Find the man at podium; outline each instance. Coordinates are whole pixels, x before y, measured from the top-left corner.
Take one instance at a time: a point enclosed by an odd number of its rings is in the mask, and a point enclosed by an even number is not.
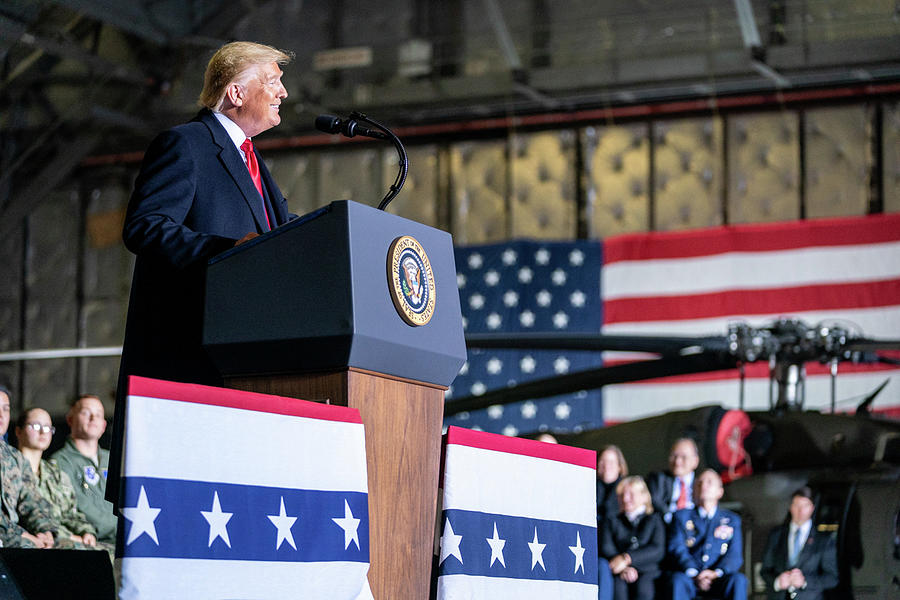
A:
[[[222,385],[221,377],[202,349],[203,295],[207,259],[290,220],[287,202],[253,146],[252,138],[280,123],[280,104],[287,95],[280,66],[289,62],[292,55],[272,47],[249,42],[232,42],[221,47],[209,60],[199,101],[203,108],[190,122],[174,127],[155,138],[147,150],[127,210],[123,233],[124,243],[136,256],[118,385],[107,497],[116,504],[124,422],[124,403],[128,374],[182,382]]]

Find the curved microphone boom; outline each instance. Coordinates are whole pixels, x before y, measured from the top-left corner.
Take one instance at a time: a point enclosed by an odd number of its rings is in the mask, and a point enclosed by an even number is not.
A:
[[[408,171],[408,159],[405,149],[397,136],[385,126],[361,113],[355,111],[350,114],[349,119],[343,120],[333,115],[319,115],[315,120],[315,127],[321,131],[334,134],[339,133],[347,137],[363,136],[378,139],[390,139],[399,154],[399,172],[394,182],[390,187],[388,192],[377,207],[383,211],[399,192],[405,182]],[[374,130],[360,124],[360,120],[378,128]]]

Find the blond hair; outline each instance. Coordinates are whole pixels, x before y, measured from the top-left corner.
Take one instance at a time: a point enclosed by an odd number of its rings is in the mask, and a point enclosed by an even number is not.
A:
[[[631,487],[636,490],[641,492],[644,496],[644,505],[646,509],[646,514],[649,514],[653,512],[653,507],[649,490],[644,480],[641,476],[629,476],[620,481],[616,488],[616,493],[619,498],[622,494],[625,487]]]
[[[219,48],[209,61],[204,76],[204,86],[199,98],[200,105],[214,111],[221,109],[226,91],[229,85],[237,81],[244,83],[248,78],[248,70],[253,67],[274,62],[278,64],[287,64],[293,57],[293,53],[284,52],[271,46],[250,42],[231,42]]]

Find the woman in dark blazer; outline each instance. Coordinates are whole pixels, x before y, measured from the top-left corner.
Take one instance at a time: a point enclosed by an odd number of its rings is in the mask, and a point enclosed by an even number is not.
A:
[[[614,517],[619,511],[618,498],[616,492],[619,482],[628,475],[627,463],[621,449],[615,445],[609,445],[602,448],[598,454],[597,469],[597,504],[598,548],[602,541],[607,517]],[[598,600],[613,600],[613,580],[608,561],[601,556],[598,561]]]
[[[654,513],[649,492],[643,479],[637,475],[622,479],[617,488],[620,511],[617,515],[607,517],[600,546],[600,554],[608,560],[614,579],[614,600],[653,600],[655,581],[660,574],[659,564],[665,554],[665,527],[660,515]]]

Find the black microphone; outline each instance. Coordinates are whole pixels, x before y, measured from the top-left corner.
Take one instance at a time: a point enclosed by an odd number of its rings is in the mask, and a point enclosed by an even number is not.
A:
[[[351,138],[357,135],[365,137],[369,137],[377,139],[389,139],[389,136],[382,132],[368,128],[358,123],[358,120],[352,118],[344,120],[332,115],[319,115],[315,120],[315,128],[326,133],[334,134],[338,133]]]

